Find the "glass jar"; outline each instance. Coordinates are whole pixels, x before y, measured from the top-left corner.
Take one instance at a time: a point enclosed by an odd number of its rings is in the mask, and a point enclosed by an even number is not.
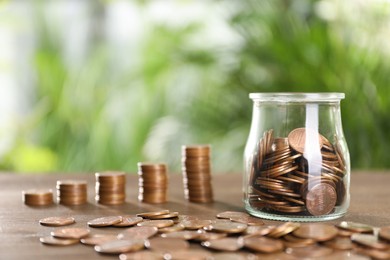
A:
[[[340,108],[340,100],[346,96],[342,93],[252,93],[248,96],[254,101],[251,127],[244,154],[244,176],[243,185],[245,208],[252,215],[266,219],[292,221],[318,221],[335,219],[344,215],[349,207],[350,197],[349,191],[350,183],[350,162],[348,150],[342,127]]]

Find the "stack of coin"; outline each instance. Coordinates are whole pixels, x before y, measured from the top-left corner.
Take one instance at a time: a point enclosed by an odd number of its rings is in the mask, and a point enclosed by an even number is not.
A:
[[[253,207],[272,212],[297,214],[318,216],[331,213],[335,207],[342,204],[344,200],[346,191],[343,177],[346,171],[342,150],[337,139],[334,140],[334,145],[326,138],[319,133],[314,132],[305,128],[298,128],[291,131],[287,137],[281,137],[275,138],[273,130],[266,131],[263,135],[259,142],[258,149],[254,154],[250,179],[251,190],[250,197],[250,203]],[[311,160],[309,169],[309,163],[304,154],[306,136],[310,136],[312,140],[318,137],[318,144],[316,144],[320,149],[318,162]]]
[[[96,193],[96,197],[95,198],[98,203],[106,205],[116,205],[123,204],[126,198],[125,187],[126,181],[126,177],[124,172],[113,172],[109,172],[95,173],[96,183],[95,189]]]
[[[167,193],[168,183],[167,172],[167,168],[165,164],[140,163],[138,163],[139,188],[138,200],[147,203],[163,203],[167,201]]]
[[[73,180],[58,180],[57,183],[56,187],[57,191],[57,197],[58,203],[65,205],[78,205],[85,204],[87,201],[87,182],[85,181]]]
[[[213,194],[211,182],[210,145],[196,145],[194,146],[182,146],[182,165],[183,181],[185,196],[185,198],[192,202],[203,203],[208,203],[213,201]]]
[[[28,190],[22,192],[23,196],[23,200],[26,205],[33,206],[45,206],[49,205],[53,203],[53,194],[52,190]]]

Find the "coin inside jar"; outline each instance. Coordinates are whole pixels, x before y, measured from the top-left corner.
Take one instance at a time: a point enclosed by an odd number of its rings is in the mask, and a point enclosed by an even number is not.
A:
[[[306,207],[309,212],[314,216],[325,215],[331,213],[334,208],[336,204],[337,198],[336,190],[330,185],[325,183],[315,185],[312,189],[310,189],[306,196]]]

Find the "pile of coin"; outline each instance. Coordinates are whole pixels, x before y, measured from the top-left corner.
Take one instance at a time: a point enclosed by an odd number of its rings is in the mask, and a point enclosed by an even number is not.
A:
[[[58,203],[65,205],[78,205],[85,204],[87,201],[87,182],[85,181],[73,180],[59,180],[56,185],[57,195],[57,199]]]
[[[23,198],[23,200],[26,205],[33,206],[44,206],[51,205],[53,202],[53,194],[52,190],[27,190],[22,192]]]
[[[203,203],[208,203],[213,201],[213,193],[211,181],[211,174],[210,151],[211,149],[209,145],[197,145],[193,146],[182,146],[182,167],[184,190],[185,194],[185,198],[192,202]]]
[[[125,203],[126,195],[125,189],[126,181],[126,176],[124,172],[104,172],[102,173],[95,173],[96,184],[95,188],[96,194],[95,198],[98,203],[106,205],[117,205]]]
[[[247,213],[230,211],[222,212],[216,215],[217,219],[199,219],[195,216],[184,215],[166,210],[141,213],[131,216],[108,216],[98,218],[88,221],[87,225],[92,228],[98,228],[111,227],[111,233],[90,234],[94,232],[88,228],[74,227],[57,228],[48,235],[40,238],[41,243],[51,245],[64,246],[79,243],[93,247],[95,251],[101,254],[120,254],[119,259],[265,259],[366,259],[365,255],[374,259],[390,259],[390,227],[380,227],[376,233],[372,226],[359,223],[344,221],[336,225],[324,223],[314,223],[304,224],[289,222],[276,225],[266,225],[260,220],[255,221]],[[40,220],[41,224],[58,227],[74,223],[74,219],[70,217],[51,217]],[[116,234],[113,228],[119,226],[127,217],[133,220],[126,229],[121,228]],[[188,242],[199,243],[202,247],[195,247]],[[232,219],[248,220],[239,223]]]
[[[344,179],[346,168],[342,150],[336,137],[333,144],[321,134],[305,128],[298,128],[291,131],[287,137],[275,137],[272,129],[264,133],[263,137],[259,140],[258,148],[253,155],[250,177],[249,202],[252,207],[262,211],[267,211],[271,213],[275,213],[307,215],[317,216],[326,215],[332,212],[336,206],[342,205],[345,198],[346,190]],[[306,140],[307,136],[313,142],[307,146],[313,147],[313,155],[309,161],[305,157],[309,151],[305,151]]]
[[[140,163],[138,163],[139,191],[138,200],[147,203],[163,203],[167,201],[167,191],[168,185],[167,168],[165,164]]]

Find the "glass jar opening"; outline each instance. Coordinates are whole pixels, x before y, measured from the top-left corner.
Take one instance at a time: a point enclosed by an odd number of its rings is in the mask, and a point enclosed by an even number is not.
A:
[[[250,93],[249,96],[253,101],[264,102],[303,102],[310,103],[331,102],[339,102],[340,100],[345,98],[345,93],[331,92],[305,93],[303,92],[265,92],[263,93]]]

